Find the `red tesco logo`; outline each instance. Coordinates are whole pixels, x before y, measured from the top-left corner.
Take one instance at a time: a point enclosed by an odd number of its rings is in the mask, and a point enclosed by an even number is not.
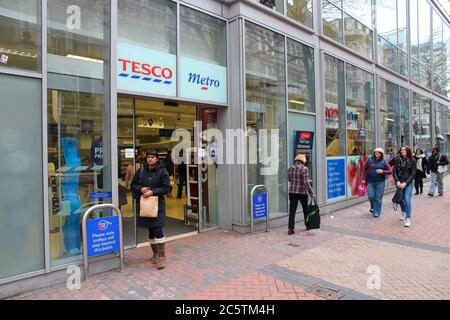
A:
[[[155,77],[161,78],[162,77],[166,79],[171,79],[173,76],[173,71],[169,68],[163,68],[160,66],[152,66],[148,64],[119,58],[118,60],[122,63],[122,71],[127,72],[131,67],[131,72],[137,74],[141,74],[147,76],[151,75]]]

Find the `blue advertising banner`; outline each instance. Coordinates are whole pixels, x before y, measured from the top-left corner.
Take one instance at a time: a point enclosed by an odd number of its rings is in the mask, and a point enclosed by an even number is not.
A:
[[[264,194],[254,194],[253,197],[253,218],[256,219],[262,218],[267,216],[268,212],[267,203],[267,193],[262,193]]]
[[[90,198],[92,199],[105,198],[112,198],[112,192],[94,192],[90,194]]]
[[[110,216],[112,217],[101,218],[97,219],[87,220],[87,238],[88,256],[90,257],[113,252],[120,250],[119,218],[118,216]]]
[[[346,197],[346,157],[328,157],[327,160],[327,200],[336,200]]]

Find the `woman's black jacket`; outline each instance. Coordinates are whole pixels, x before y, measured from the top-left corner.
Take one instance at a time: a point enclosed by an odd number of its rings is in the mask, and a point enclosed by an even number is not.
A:
[[[407,159],[405,163],[403,165],[400,158],[399,158],[395,160],[393,174],[395,181],[395,182],[406,183],[407,187],[414,179],[416,175],[416,164],[413,164],[410,159]]]
[[[131,186],[133,197],[137,200],[136,209],[138,226],[144,228],[164,227],[166,218],[165,215],[165,198],[164,196],[170,192],[170,184],[168,171],[158,163],[154,169],[150,169],[147,164],[141,167],[134,176]],[[158,197],[159,202],[158,205],[158,217],[154,218],[142,217],[139,216],[140,208],[140,198],[142,194],[140,190],[144,187],[148,187],[153,191],[153,195]],[[142,172],[139,170],[145,170]]]

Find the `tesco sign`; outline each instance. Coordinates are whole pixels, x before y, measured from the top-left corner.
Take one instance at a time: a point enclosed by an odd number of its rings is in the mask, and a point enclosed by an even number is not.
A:
[[[129,41],[119,40],[118,47],[117,72],[117,86],[119,90],[154,94],[161,95],[176,96],[176,55],[156,50],[141,45],[137,45]]]
[[[125,73],[130,72],[134,74],[149,76],[153,76],[158,78],[171,79],[173,78],[173,72],[171,68],[166,67],[162,67],[158,65],[152,66],[150,64],[146,63],[119,58],[119,62],[121,62],[122,66],[122,71]]]
[[[190,56],[180,56],[179,62],[181,62],[177,70],[177,56],[173,54],[157,50],[151,47],[140,44],[127,40],[119,39],[118,44],[116,67],[117,73],[117,86],[118,90],[139,94],[140,93],[177,97],[177,84],[179,87],[178,93],[180,97],[195,100],[199,100],[223,103],[227,103],[227,74],[226,66],[216,64]]]

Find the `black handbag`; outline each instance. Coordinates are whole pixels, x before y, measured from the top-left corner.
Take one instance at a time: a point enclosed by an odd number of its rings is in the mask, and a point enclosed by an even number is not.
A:
[[[405,200],[404,199],[404,193],[403,189],[397,187],[397,189],[392,199],[393,205],[394,210],[397,211],[399,205],[403,204]]]
[[[315,229],[319,229],[320,227],[320,212],[319,207],[315,201],[311,202],[308,206],[308,212],[305,223],[308,230]]]

